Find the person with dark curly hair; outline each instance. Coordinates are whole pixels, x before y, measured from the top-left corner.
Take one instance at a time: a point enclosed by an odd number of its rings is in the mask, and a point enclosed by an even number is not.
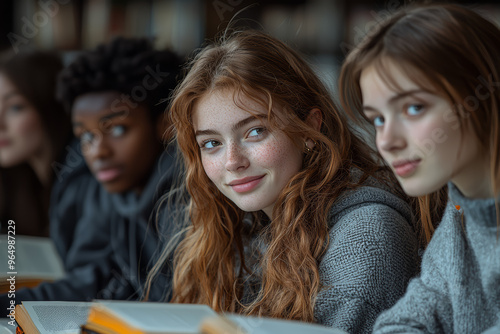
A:
[[[156,50],[148,39],[118,38],[109,43],[101,45],[94,50],[83,53],[60,74],[57,95],[71,114],[74,135],[80,140],[82,156],[97,182],[89,182],[84,189],[66,189],[63,194],[76,203],[72,212],[51,222],[51,234],[62,257],[67,274],[62,280],[50,283],[43,283],[35,288],[16,291],[16,303],[28,300],[138,299],[141,295],[141,287],[159,242],[159,235],[154,219],[150,219],[157,198],[170,190],[176,170],[175,151],[172,145],[164,149],[167,126],[165,112],[168,108],[166,101],[176,84],[176,77],[182,64],[181,60],[174,52],[167,50]],[[159,285],[160,289],[151,299],[164,299],[168,286],[167,281]],[[8,302],[5,295],[0,297],[0,308]],[[68,166],[60,166],[62,175]]]

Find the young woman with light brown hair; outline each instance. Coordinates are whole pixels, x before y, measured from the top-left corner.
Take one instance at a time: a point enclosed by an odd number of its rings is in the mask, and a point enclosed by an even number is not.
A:
[[[216,310],[320,323],[353,332],[370,332],[378,313],[391,306],[403,293],[409,280],[418,270],[418,238],[412,222],[412,213],[407,201],[389,191],[390,180],[372,159],[370,149],[355,136],[325,87],[307,63],[292,49],[278,40],[258,31],[243,31],[204,48],[192,61],[190,71],[174,93],[171,112],[175,133],[185,167],[185,186],[190,196],[186,208],[187,224],[182,233],[183,239],[175,249],[172,302],[208,304]],[[167,247],[158,266],[169,258],[172,247]]]
[[[54,166],[64,163],[68,153],[66,146],[71,142],[71,123],[62,105],[57,101],[55,94],[57,77],[63,66],[62,61],[56,53],[37,50],[23,50],[16,54],[11,50],[0,53],[0,217],[1,233],[7,233],[8,221],[14,221],[16,235],[49,236],[49,202],[49,198],[58,192],[56,189],[71,178],[62,177]]]
[[[404,297],[391,309],[380,316],[375,327],[375,333],[416,332],[435,333],[481,333],[488,329],[492,333],[500,333],[500,245],[498,241],[500,174],[500,65],[500,28],[470,9],[457,5],[429,5],[401,11],[382,24],[377,32],[367,37],[347,58],[342,69],[340,83],[342,100],[346,109],[371,121],[376,129],[376,144],[381,155],[394,171],[405,192],[412,196],[428,197],[448,185],[448,203],[442,219],[424,254],[420,277],[412,280]],[[430,208],[423,215],[431,214]]]

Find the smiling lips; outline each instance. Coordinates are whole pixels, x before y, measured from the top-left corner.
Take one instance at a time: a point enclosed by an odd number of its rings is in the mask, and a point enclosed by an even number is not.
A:
[[[261,176],[248,177],[232,181],[232,182],[228,183],[228,185],[232,187],[232,188],[235,192],[240,193],[247,192],[253,190],[260,182],[264,177],[266,175],[259,175]]]
[[[417,160],[401,160],[397,161],[392,164],[396,174],[401,177],[404,177],[409,175],[416,169],[419,164],[421,160],[419,159],[415,159]]]

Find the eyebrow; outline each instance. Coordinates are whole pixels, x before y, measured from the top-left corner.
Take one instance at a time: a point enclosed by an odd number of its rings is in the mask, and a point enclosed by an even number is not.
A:
[[[12,92],[8,92],[5,96],[4,94],[3,99],[4,101],[8,101],[9,99],[18,95],[21,95],[20,92],[16,91],[10,91]]]
[[[238,130],[248,124],[256,120],[260,117],[267,117],[267,115],[263,114],[259,114],[257,115],[253,115],[241,120],[232,126],[231,130],[234,132]],[[216,131],[211,129],[206,129],[208,130],[199,130],[195,132],[195,136],[208,135],[217,135],[220,133]]]
[[[412,90],[397,94],[393,96],[389,99],[388,104],[393,104],[397,102],[397,101],[406,97],[414,94],[423,92],[424,93],[429,93],[428,91],[421,89],[416,89]],[[377,111],[377,109],[373,107],[367,105],[363,105],[363,111]]]
[[[125,115],[128,112],[124,110],[125,111],[114,112],[110,114],[104,116],[99,119],[99,122],[102,122],[108,120]],[[82,127],[83,125],[83,123],[79,122],[73,122],[73,127],[78,127],[78,126]]]

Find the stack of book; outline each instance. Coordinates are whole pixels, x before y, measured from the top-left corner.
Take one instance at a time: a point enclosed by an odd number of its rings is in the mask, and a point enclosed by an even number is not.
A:
[[[313,334],[346,334],[340,330],[303,322],[244,316],[232,314],[218,314],[209,307],[204,305],[117,301],[96,301],[87,303],[75,302],[24,302],[16,307],[16,320],[18,324],[18,333],[33,334],[68,334],[72,333],[93,334],[242,334],[261,334],[274,333],[300,334],[304,333]]]

